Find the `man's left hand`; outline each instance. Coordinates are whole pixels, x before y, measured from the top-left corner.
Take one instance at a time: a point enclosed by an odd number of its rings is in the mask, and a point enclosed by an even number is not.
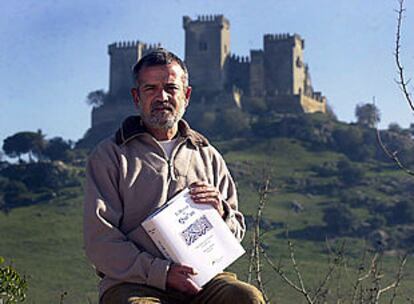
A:
[[[190,193],[191,197],[195,203],[202,204],[209,204],[213,206],[217,210],[221,217],[223,217],[225,213],[224,211],[223,204],[220,197],[220,193],[218,189],[211,185],[204,182],[195,182],[190,185]]]

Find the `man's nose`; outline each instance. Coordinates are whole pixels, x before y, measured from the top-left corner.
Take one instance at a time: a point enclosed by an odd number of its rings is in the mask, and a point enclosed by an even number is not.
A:
[[[160,89],[158,92],[157,100],[158,99],[162,101],[167,101],[169,100],[169,96],[168,92],[164,89]]]

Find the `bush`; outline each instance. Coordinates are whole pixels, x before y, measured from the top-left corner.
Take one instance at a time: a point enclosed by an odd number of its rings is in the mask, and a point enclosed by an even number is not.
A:
[[[400,201],[391,208],[387,219],[390,224],[403,224],[412,223],[414,220],[414,202],[410,201]]]
[[[224,137],[222,138],[230,138],[238,136],[241,136],[250,130],[250,124],[248,115],[237,108],[229,108],[225,109],[218,113],[217,124],[220,128],[218,133]]]
[[[311,167],[311,171],[315,172],[319,177],[329,177],[334,176],[338,174],[338,170],[335,162],[325,162],[321,165],[316,165]]]
[[[337,165],[339,173],[339,176],[342,182],[346,185],[350,186],[355,185],[361,182],[365,175],[364,170],[358,166],[353,164],[350,162],[346,160],[340,160]]]
[[[61,162],[38,162],[40,163],[20,164],[12,165],[1,171],[1,174],[11,180],[22,181],[29,191],[35,191],[40,188],[44,187],[52,189],[57,189],[61,187],[79,185],[80,183],[75,175]]]
[[[10,265],[4,266],[4,258],[0,256],[0,297],[1,303],[10,304],[18,303],[19,302],[23,302],[26,298],[27,283],[26,282],[25,277],[23,277]]]
[[[356,218],[353,214],[349,207],[345,205],[341,205],[337,204],[336,206],[325,209],[324,212],[323,219],[326,224],[329,231],[341,235],[348,234],[353,232],[357,230],[358,226],[358,222]]]

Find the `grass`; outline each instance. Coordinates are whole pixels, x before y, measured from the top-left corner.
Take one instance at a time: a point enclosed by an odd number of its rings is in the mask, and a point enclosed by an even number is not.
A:
[[[56,198],[46,203],[14,209],[8,214],[0,213],[0,255],[11,261],[18,270],[27,276],[29,287],[27,303],[59,303],[61,295],[65,292],[64,304],[96,303],[98,281],[93,269],[87,261],[82,248],[82,188],[63,188]],[[316,195],[293,190],[289,182],[309,178],[316,178],[311,166],[342,160],[344,155],[326,151],[316,153],[309,150],[299,142],[291,139],[272,139],[253,143],[237,140],[217,144],[219,150],[225,151],[224,156],[238,184],[240,207],[245,215],[254,216],[258,199],[257,190],[264,177],[268,175],[277,191],[269,196],[265,209],[264,219],[287,226],[291,234],[306,228],[323,226],[323,208],[333,202],[339,202],[336,196]],[[322,241],[314,241],[306,237],[292,238],[295,245],[296,258],[307,285],[314,288],[322,278],[327,268],[327,250],[326,243]],[[284,227],[278,226],[264,234],[264,241],[275,262],[281,260],[289,277],[295,278],[289,258],[289,252]],[[267,265],[263,274],[269,296],[278,303],[304,303],[303,298],[284,283],[280,279]],[[346,257],[350,266],[337,281],[347,288],[354,282],[361,255],[364,249],[364,235],[359,238],[347,238]],[[374,172],[373,164],[362,164],[367,172],[368,177],[388,178],[402,176],[401,172],[387,168],[380,172]],[[413,263],[409,260],[402,288],[409,296],[413,297],[414,277],[410,274],[414,273]],[[384,257],[385,281],[391,281],[398,267],[398,257]],[[238,273],[240,278],[247,279],[248,259],[246,255],[229,268]],[[366,193],[388,199],[382,192],[364,187],[354,187]],[[304,207],[304,211],[299,213],[292,212],[291,201],[297,201]],[[366,209],[354,207],[353,212],[364,218],[367,217]],[[248,233],[243,243],[248,250],[250,244],[250,234]],[[332,286],[334,295],[337,287]]]
[[[87,303],[89,297],[93,304],[97,302],[96,287],[97,280],[90,265],[86,260],[82,248],[82,203],[79,188],[77,197],[68,199],[58,198],[45,204],[14,209],[7,215],[0,213],[0,254],[13,263],[18,270],[27,277],[29,287],[27,303],[59,303],[61,294],[66,292],[65,303]]]

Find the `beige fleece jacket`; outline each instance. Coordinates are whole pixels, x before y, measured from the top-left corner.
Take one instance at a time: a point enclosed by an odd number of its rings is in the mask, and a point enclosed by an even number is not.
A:
[[[99,144],[89,157],[87,164],[84,210],[84,242],[86,254],[102,278],[100,285],[100,297],[109,288],[122,282],[131,282],[145,284],[162,289],[166,289],[166,277],[170,262],[164,258],[141,226],[141,222],[157,208],[161,206],[177,193],[196,181],[206,181],[219,189],[226,214],[225,221],[237,238],[241,240],[245,231],[244,219],[239,211],[235,185],[222,157],[208,142],[203,136],[189,128],[185,121],[180,121],[178,142],[169,161],[159,143],[147,132],[138,116],[132,116],[126,120],[114,138],[108,139]]]

